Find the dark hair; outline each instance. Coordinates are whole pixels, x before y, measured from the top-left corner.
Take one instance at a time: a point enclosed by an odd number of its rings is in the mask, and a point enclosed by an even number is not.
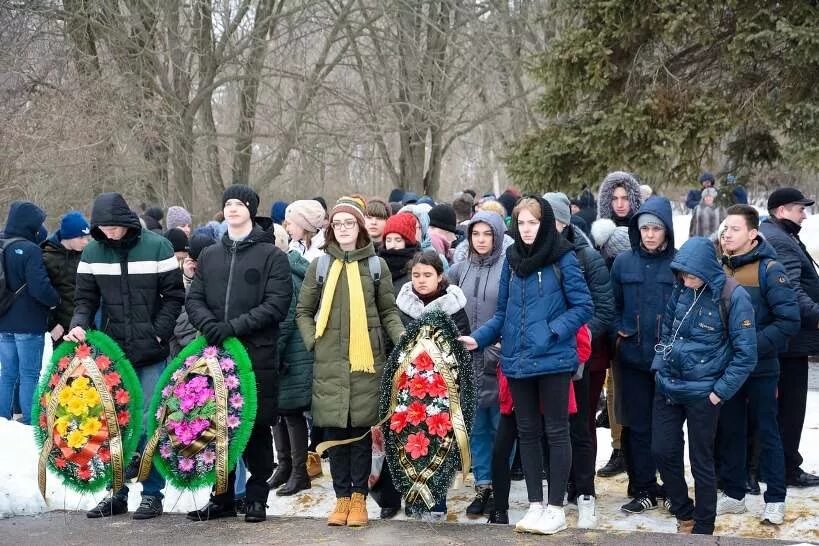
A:
[[[362,248],[371,243],[370,237],[363,223],[356,217],[356,221],[358,225],[359,230],[356,242],[356,249]],[[339,246],[339,243],[335,237],[333,228],[332,227],[332,223],[329,223],[325,231],[325,243],[321,248],[321,250],[327,250],[332,242]]]
[[[471,195],[473,199],[476,198],[476,194],[475,190],[471,189],[466,189],[462,191],[464,192],[463,193]]]
[[[444,271],[443,263],[437,251],[433,249],[427,249],[429,250],[422,251],[415,254],[407,267],[407,271],[411,271],[415,265],[423,265],[432,266],[438,275],[442,275]]]
[[[379,218],[385,220],[391,216],[392,210],[390,206],[385,202],[377,198],[373,198],[368,201],[364,214],[366,216]]]
[[[741,204],[736,204],[729,207],[726,211],[726,215],[738,215],[744,217],[746,224],[749,229],[759,229],[759,213],[755,208],[749,205]]]

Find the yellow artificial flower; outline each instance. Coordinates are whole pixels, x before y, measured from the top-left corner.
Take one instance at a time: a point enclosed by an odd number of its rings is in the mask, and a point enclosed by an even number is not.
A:
[[[90,437],[94,436],[100,431],[102,424],[98,418],[90,417],[83,420],[82,424],[80,426],[80,430],[83,435]]]
[[[71,385],[72,390],[84,390],[88,388],[90,382],[88,377],[82,376],[75,378]]]
[[[59,391],[58,398],[59,404],[62,406],[67,407],[69,402],[72,397],[72,389],[68,387],[65,387]]]
[[[67,407],[68,411],[72,414],[78,417],[84,416],[87,412],[87,406],[84,399],[79,397],[73,396],[69,401]]]
[[[55,421],[55,427],[60,436],[64,437],[66,434],[68,425],[70,424],[71,420],[68,416],[64,416],[59,418]]]
[[[85,392],[84,399],[86,404],[88,408],[92,408],[100,403],[101,400],[98,392],[94,389],[89,389]]]
[[[80,430],[75,430],[68,434],[67,441],[69,447],[77,449],[83,446],[87,441],[87,436],[83,434]]]

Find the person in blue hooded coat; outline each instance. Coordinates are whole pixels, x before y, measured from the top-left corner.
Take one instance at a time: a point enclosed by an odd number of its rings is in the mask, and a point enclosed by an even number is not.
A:
[[[651,428],[654,393],[654,376],[650,368],[655,355],[654,346],[659,340],[662,317],[673,288],[674,278],[670,265],[675,253],[671,204],[666,198],[654,196],[648,199],[631,219],[628,227],[631,250],[619,254],[612,265],[611,278],[615,307],[613,368],[618,378],[617,406],[621,409],[630,432],[623,437],[632,462],[631,486],[635,494],[633,500],[621,507],[627,513],[638,513],[657,507],[658,484],[656,478],[656,466],[651,454]]]
[[[499,285],[497,306],[493,317],[470,335],[460,338],[468,350],[483,349],[501,340],[500,367],[508,379],[516,411],[516,418],[520,441],[519,446],[530,506],[525,516],[516,526],[516,530],[550,535],[566,528],[563,502],[571,466],[571,450],[568,416],[569,383],[579,364],[576,343],[577,330],[593,317],[593,302],[571,244],[557,232],[552,207],[541,197],[525,197],[513,208],[512,227],[515,243],[507,251]],[[543,467],[541,439],[545,429],[549,446],[549,486],[548,505],[543,505],[542,471]]]
[[[652,435],[652,453],[664,483],[671,513],[678,519],[678,531],[699,534],[713,534],[716,511],[717,492],[714,462],[714,447],[720,406],[738,392],[757,363],[757,338],[753,305],[747,291],[732,280],[725,289],[727,278],[717,258],[713,243],[708,238],[694,237],[683,245],[670,265],[678,279],[668,303],[663,319],[661,340],[657,345],[652,370],[656,372],[656,387],[653,410]],[[684,473],[684,445],[682,427],[687,420],[691,469],[695,482],[695,503],[690,499]]]
[[[4,250],[2,256],[7,290],[13,294],[13,301],[8,309],[0,318],[0,416],[11,420],[14,391],[18,382],[23,424],[30,424],[32,398],[39,378],[44,344],[44,334],[47,330],[49,310],[59,304],[59,295],[51,283],[43,262],[42,252],[37,242],[37,234],[46,217],[44,211],[31,202],[17,201],[11,204],[4,232]]]

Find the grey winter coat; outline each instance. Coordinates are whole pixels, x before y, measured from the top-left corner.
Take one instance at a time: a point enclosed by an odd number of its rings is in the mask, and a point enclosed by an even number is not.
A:
[[[466,229],[467,237],[465,242],[468,246],[473,226],[480,221],[492,227],[494,245],[491,253],[487,256],[480,256],[470,249],[465,260],[455,263],[447,273],[449,282],[460,287],[467,299],[465,310],[473,331],[492,318],[495,312],[506,246],[505,241],[505,226],[503,221],[495,212],[477,212],[470,221]],[[498,404],[497,366],[501,349],[493,344],[482,350],[473,351],[473,368],[476,374],[475,382],[479,407],[489,407]]]

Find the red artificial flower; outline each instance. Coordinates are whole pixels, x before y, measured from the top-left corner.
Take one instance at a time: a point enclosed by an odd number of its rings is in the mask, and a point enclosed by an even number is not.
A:
[[[398,389],[401,390],[407,388],[409,382],[409,378],[405,372],[402,372],[401,376],[399,378],[398,385]]]
[[[56,373],[54,373],[51,377],[49,381],[49,387],[54,388],[58,383],[60,379],[60,375]]]
[[[47,394],[43,394],[40,399],[40,403],[42,408],[47,408],[49,401]]]
[[[101,462],[106,463],[110,462],[110,452],[108,449],[104,448],[101,447],[98,451],[98,456]]]
[[[395,412],[392,416],[390,422],[390,430],[399,433],[406,427],[407,423],[407,411],[403,412]]]
[[[59,359],[58,364],[58,369],[61,371],[65,371],[68,367],[70,363],[70,359],[67,357],[63,357]]]
[[[39,416],[39,425],[42,429],[47,427],[47,417],[45,413],[46,412],[41,412]]]
[[[105,374],[104,374],[103,378],[107,386],[110,388],[120,384],[121,379],[120,375],[116,372],[110,372]]]
[[[103,371],[109,368],[111,361],[108,357],[104,355],[99,355],[95,361],[97,366],[100,371]]]
[[[416,426],[420,424],[426,417],[426,406],[419,401],[414,401],[408,408],[406,412],[407,414],[407,419],[412,425]]]
[[[62,456],[58,456],[55,460],[55,466],[60,469],[64,469],[67,465],[67,460]]]
[[[414,434],[410,434],[407,439],[405,449],[410,455],[411,459],[417,459],[428,454],[428,447],[430,443],[429,439],[423,431],[420,431]]]
[[[82,480],[90,480],[91,476],[91,469],[87,466],[81,466],[77,472],[77,474],[78,478]]]
[[[433,375],[433,379],[431,383],[428,383],[427,390],[430,396],[435,397],[445,397],[448,393],[447,385],[442,375],[438,373]]]
[[[409,382],[409,388],[411,396],[417,398],[424,398],[428,392],[428,388],[429,384],[426,378],[420,375],[421,374],[416,374]]]
[[[124,405],[128,403],[130,399],[130,397],[127,391],[123,389],[117,389],[114,396],[116,403],[120,405]]]
[[[432,371],[434,364],[431,358],[428,353],[424,351],[417,356],[412,362],[416,369],[423,371]]]
[[[431,435],[436,435],[443,439],[452,428],[452,424],[448,412],[443,412],[427,417],[426,421],[427,427]]]
[[[124,410],[122,410],[118,412],[117,417],[118,424],[121,426],[125,426],[129,423],[130,419],[130,415],[128,411]]]
[[[91,348],[85,343],[82,343],[76,347],[75,353],[76,357],[81,358],[85,358],[90,356],[91,352]]]

